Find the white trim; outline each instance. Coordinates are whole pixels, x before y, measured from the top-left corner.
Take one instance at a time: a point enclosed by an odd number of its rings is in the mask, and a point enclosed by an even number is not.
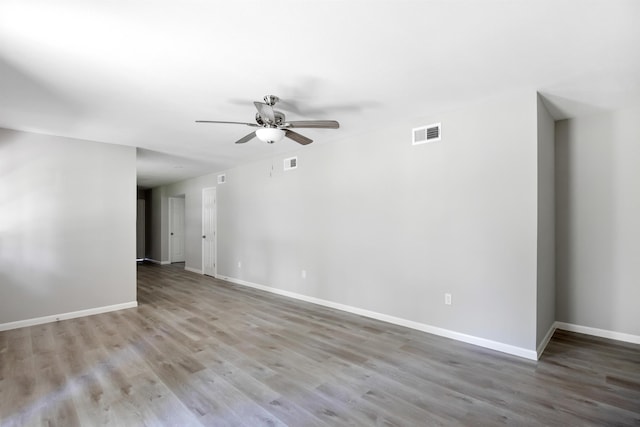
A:
[[[552,337],[557,327],[558,322],[554,322],[550,327],[547,333],[537,348],[537,357],[539,360],[541,356],[546,348]]]
[[[464,342],[532,360],[537,360],[538,356],[536,351],[503,343],[469,335],[433,326],[413,321],[342,304],[283,290],[224,276],[216,276],[219,278],[236,284],[253,288],[288,297],[320,305],[390,323]]]
[[[562,322],[555,322],[555,327],[558,329],[590,335],[610,339],[631,343],[636,344],[640,344],[640,336],[607,330],[584,326]]]
[[[152,263],[162,265],[167,265],[171,263],[168,261],[160,261],[150,258],[145,258],[145,261],[148,261]]]
[[[203,275],[203,271],[202,269],[198,269],[186,266],[185,267],[184,269],[187,271]]]
[[[133,301],[129,302],[107,306],[99,307],[71,312],[52,315],[0,324],[0,331],[8,330],[31,326],[63,320],[87,316],[136,307],[138,306],[137,301]]]

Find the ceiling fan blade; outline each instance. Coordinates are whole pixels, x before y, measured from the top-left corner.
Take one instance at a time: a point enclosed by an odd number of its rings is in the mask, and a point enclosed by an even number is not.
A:
[[[251,133],[236,141],[235,144],[242,144],[247,142],[256,137],[256,133],[255,132],[251,132]]]
[[[239,122],[227,121],[219,121],[201,120],[197,120],[194,122],[199,123],[212,123],[231,124],[240,124],[249,126],[254,127],[259,127],[259,125],[254,123]]]
[[[287,129],[285,129],[285,136],[291,139],[300,144],[305,145],[309,144],[313,142],[313,140],[298,133]]]
[[[314,120],[310,121],[290,121],[285,123],[285,126],[291,128],[316,128],[335,129],[339,128],[339,122],[332,120]]]
[[[261,117],[270,123],[275,123],[275,114],[272,106],[271,106],[267,104],[258,102],[254,102],[254,104],[258,111]]]

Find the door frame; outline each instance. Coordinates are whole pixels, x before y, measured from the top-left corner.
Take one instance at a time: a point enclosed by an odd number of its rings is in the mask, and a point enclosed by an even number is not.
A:
[[[183,246],[183,250],[185,250],[186,244],[186,235],[185,237],[186,229],[186,196],[184,195],[178,196],[168,197],[168,229],[167,233],[168,241],[168,262],[170,265],[173,261],[172,246],[172,238],[171,234],[173,230],[173,226],[172,222],[173,218],[174,200],[181,199],[183,204],[183,228],[182,232]],[[185,266],[186,264],[186,253],[185,255]]]
[[[217,211],[217,187],[207,187],[202,189],[202,213],[201,211],[202,222],[201,235],[204,236],[205,234],[205,205],[204,200],[206,191],[212,191],[214,203],[213,210],[215,218],[215,227],[213,240],[214,250],[214,263],[213,276],[211,277],[217,278],[217,269],[218,265],[217,260],[218,253],[217,244],[217,218],[218,220]],[[202,254],[201,264],[202,268],[202,274],[205,275],[205,240],[206,239],[202,238],[201,250]]]

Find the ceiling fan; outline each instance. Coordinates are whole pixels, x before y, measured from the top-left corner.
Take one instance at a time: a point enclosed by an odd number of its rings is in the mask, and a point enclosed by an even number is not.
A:
[[[261,140],[270,144],[281,141],[285,136],[300,144],[306,145],[314,141],[290,129],[306,128],[327,129],[335,129],[339,128],[339,122],[332,120],[288,121],[286,121],[284,113],[274,109],[274,105],[280,100],[276,95],[268,95],[264,97],[264,102],[253,102],[258,111],[255,117],[256,123],[224,121],[196,120],[196,123],[208,123],[239,124],[259,128],[235,142],[237,144],[245,143],[256,137]]]

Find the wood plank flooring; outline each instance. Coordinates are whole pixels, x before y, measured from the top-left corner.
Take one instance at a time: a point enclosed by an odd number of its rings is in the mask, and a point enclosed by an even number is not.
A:
[[[138,270],[138,308],[14,330],[0,333],[0,426],[224,426],[228,425],[269,426],[385,425],[406,426],[457,425],[578,426],[640,425],[640,346],[558,331],[538,363],[428,334],[235,285],[185,271],[173,266],[139,265]]]

